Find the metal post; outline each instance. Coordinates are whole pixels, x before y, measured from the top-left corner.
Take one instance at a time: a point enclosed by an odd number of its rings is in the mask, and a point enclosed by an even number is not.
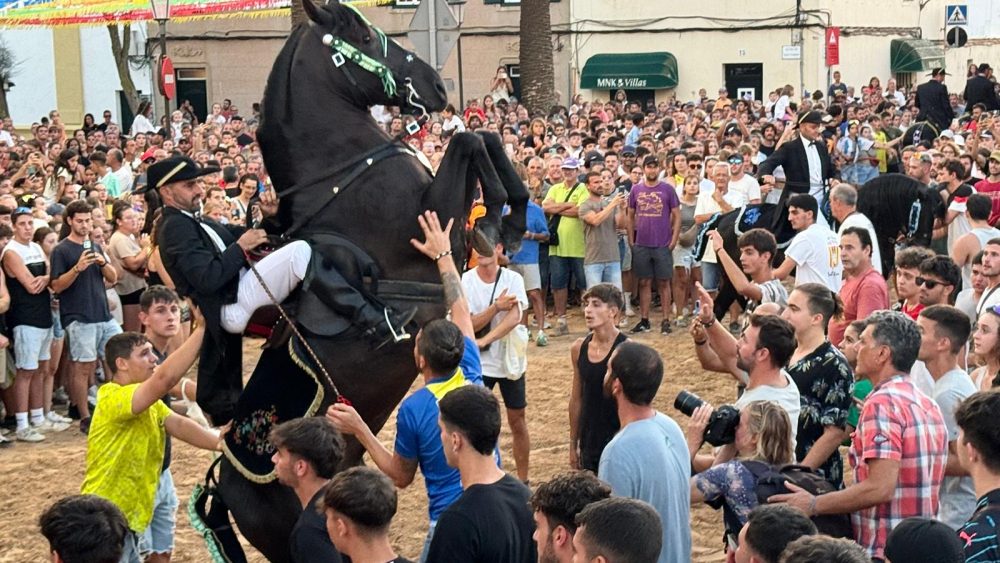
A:
[[[166,31],[167,19],[158,19],[159,29],[159,34],[160,64],[157,72],[162,72],[162,64],[164,59],[167,55],[166,46]],[[170,102],[168,97],[164,94],[163,99],[163,112],[167,117],[168,124],[169,124],[170,106]],[[155,124],[159,130],[159,124],[158,120]],[[159,80],[162,80],[162,76],[160,76]]]
[[[458,75],[458,94],[459,98],[457,107],[460,108],[464,107],[465,100],[464,95],[463,65],[462,52],[462,37],[460,32],[457,41],[457,53]]]
[[[436,4],[436,0],[428,0],[428,22],[429,44],[429,58],[428,62],[435,71],[440,70],[438,63],[437,42],[437,31]]]

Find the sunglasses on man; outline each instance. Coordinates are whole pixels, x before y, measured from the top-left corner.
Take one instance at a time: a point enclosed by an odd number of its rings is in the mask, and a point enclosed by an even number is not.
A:
[[[914,280],[917,286],[926,286],[928,290],[934,290],[937,286],[942,285],[947,285],[946,282],[935,280],[930,279],[922,277],[918,277]]]

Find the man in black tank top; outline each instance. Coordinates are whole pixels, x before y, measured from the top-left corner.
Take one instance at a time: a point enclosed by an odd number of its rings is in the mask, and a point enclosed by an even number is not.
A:
[[[587,469],[596,473],[604,447],[621,428],[614,399],[604,396],[603,385],[612,351],[628,338],[616,326],[624,307],[624,300],[621,290],[610,284],[597,284],[583,295],[585,319],[589,334],[575,342],[570,350],[574,374],[569,406],[570,426],[570,467],[577,469]]]
[[[10,307],[6,314],[6,321],[12,330],[14,346],[16,374],[13,389],[17,441],[38,442],[45,440],[41,432],[56,430],[51,422],[47,423],[44,417],[44,406],[41,394],[32,397],[31,389],[40,385],[48,366],[52,336],[52,320],[50,299],[48,263],[40,246],[32,242],[33,224],[30,209],[19,206],[11,215],[15,228],[14,237],[3,250],[2,263],[10,295]],[[65,430],[65,425],[60,425],[59,430]]]

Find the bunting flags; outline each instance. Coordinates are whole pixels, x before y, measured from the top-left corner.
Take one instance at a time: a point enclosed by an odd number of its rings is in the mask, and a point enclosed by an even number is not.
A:
[[[0,0],[0,28],[78,26],[141,22],[153,20],[149,2],[142,0]],[[292,0],[171,0],[170,21],[184,21],[219,18],[253,18],[288,15]],[[358,6],[388,5],[393,0],[356,0],[348,3]]]

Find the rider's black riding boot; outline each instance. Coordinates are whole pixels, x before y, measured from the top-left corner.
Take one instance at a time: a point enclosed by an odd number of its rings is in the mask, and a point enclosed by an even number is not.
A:
[[[416,312],[416,307],[405,310],[395,310],[369,300],[360,292],[349,284],[335,267],[316,267],[318,256],[314,255],[307,274],[304,289],[312,293],[335,312],[350,321],[378,346],[409,340],[410,336],[406,331],[406,326],[412,319]]]

